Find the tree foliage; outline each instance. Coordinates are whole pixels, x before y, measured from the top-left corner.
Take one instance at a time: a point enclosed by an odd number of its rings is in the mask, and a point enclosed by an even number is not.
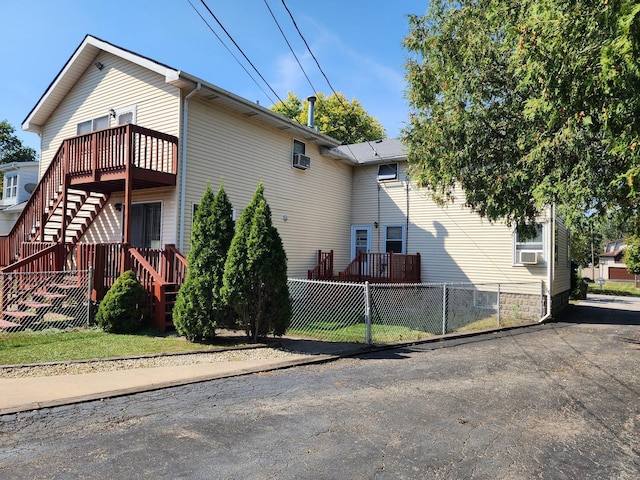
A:
[[[227,302],[235,308],[248,335],[255,341],[259,337],[267,334],[282,335],[288,326],[291,314],[291,303],[287,283],[287,275],[286,256],[282,242],[277,230],[272,224],[270,208],[264,196],[264,187],[260,182],[251,201],[244,210],[238,222],[237,229],[230,248],[225,267],[223,294]]]
[[[186,279],[179,292],[173,312],[174,322],[177,331],[191,340],[210,339],[215,336],[215,329],[220,326],[227,325],[229,312],[222,298],[221,293],[225,262],[234,232],[234,223],[232,217],[232,207],[222,184],[215,197],[210,184],[208,184],[194,216],[189,252],[187,257],[189,266]]]
[[[134,272],[130,270],[119,276],[100,302],[96,316],[96,322],[104,331],[112,333],[133,333],[141,327],[142,323],[142,319],[146,311],[143,305],[146,293],[144,288],[138,280]]]
[[[486,218],[520,224],[531,222],[544,204],[557,203],[559,212],[571,221],[587,211],[621,212],[626,216],[637,215],[640,186],[640,62],[640,6],[634,0],[433,0],[426,16],[410,16],[410,32],[403,43],[413,57],[407,64],[408,98],[413,112],[405,134],[411,173],[418,184],[430,188],[436,200],[446,202],[455,198],[457,186],[463,188],[466,203]]]
[[[320,92],[316,95],[314,124],[318,127],[319,131],[340,141],[344,144],[350,144],[381,139],[386,136],[385,130],[377,119],[369,115],[355,98],[351,102],[342,94],[337,92],[327,97]],[[279,102],[272,106],[271,110],[297,121],[304,125],[308,123],[308,114],[309,104],[307,100],[301,101],[296,94],[289,92],[286,100]]]
[[[0,121],[0,163],[23,162],[36,160],[36,153],[34,149],[23,145],[22,141],[15,136],[15,129],[5,120]]]
[[[640,237],[633,237],[627,244],[624,255],[624,262],[626,266],[629,273],[637,275],[640,275]]]

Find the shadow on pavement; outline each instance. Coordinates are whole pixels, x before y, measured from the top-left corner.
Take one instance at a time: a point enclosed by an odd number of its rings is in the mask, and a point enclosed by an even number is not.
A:
[[[627,325],[640,325],[640,311],[629,310],[617,308],[611,308],[616,305],[611,301],[597,305],[594,300],[576,305],[571,305],[557,317],[557,321],[561,322],[579,324]],[[620,304],[629,305],[628,302],[621,301]]]

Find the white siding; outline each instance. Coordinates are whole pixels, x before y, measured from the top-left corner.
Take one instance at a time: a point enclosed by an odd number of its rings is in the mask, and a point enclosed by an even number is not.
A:
[[[399,168],[399,177],[397,181],[377,182],[377,165],[355,168],[353,184],[353,210],[351,222],[358,225],[373,225],[376,221],[379,228],[373,228],[372,251],[384,251],[384,225],[403,224],[408,225],[406,236],[406,250],[408,254],[421,253],[422,282],[536,282],[547,281],[545,265],[529,266],[513,266],[513,233],[511,228],[503,224],[493,224],[483,219],[464,206],[464,196],[458,192],[455,203],[442,207],[435,204],[428,193],[407,181],[404,171],[407,163],[400,163]],[[531,287],[539,293],[540,287]]]
[[[43,174],[64,139],[75,136],[77,123],[107,115],[110,109],[116,110],[134,105],[138,106],[136,124],[165,133],[178,136],[179,130],[180,106],[180,92],[178,88],[165,83],[164,77],[116,56],[103,52],[95,59],[104,64],[104,69],[98,70],[92,63],[88,68],[43,127],[41,146],[40,176]],[[114,120],[110,118],[111,126],[115,125]]]
[[[122,241],[122,224],[123,212],[115,210],[115,203],[124,203],[124,195],[121,191],[112,195],[100,214],[99,214],[79,241],[87,243],[109,243]],[[133,191],[132,198],[132,203],[151,202],[162,202],[161,245],[176,244],[176,217],[175,213],[177,198],[175,188],[165,187]]]
[[[259,181],[263,181],[266,197],[271,209],[273,222],[283,240],[288,259],[288,275],[296,277],[306,277],[307,270],[316,266],[316,250],[334,250],[336,269],[344,268],[349,262],[351,167],[321,156],[315,143],[306,142],[306,155],[311,158],[311,168],[305,171],[291,167],[293,137],[288,133],[261,125],[249,118],[241,116],[192,98],[189,104],[187,151],[187,186],[186,190],[184,252],[188,251],[192,219],[193,205],[199,202],[209,180],[215,193],[222,180],[238,219],[242,210],[249,202]]]

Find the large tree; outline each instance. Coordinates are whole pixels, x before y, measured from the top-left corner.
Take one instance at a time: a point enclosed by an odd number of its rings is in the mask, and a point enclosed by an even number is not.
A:
[[[234,222],[232,218],[232,208],[223,186],[219,187],[218,193],[214,196],[211,185],[207,184],[206,189],[195,213],[191,235],[187,276],[179,291],[173,313],[176,330],[191,340],[210,339],[214,337],[216,328],[227,325],[229,311],[222,299],[221,292],[226,257],[234,234]]]
[[[350,144],[381,139],[385,137],[386,132],[377,119],[369,115],[355,98],[351,102],[342,94],[337,92],[327,97],[319,91],[316,96],[314,122],[320,132],[339,140],[344,144]],[[270,109],[305,125],[308,123],[309,102],[307,100],[301,101],[296,94],[289,92],[286,100],[276,103]]]
[[[455,197],[457,187],[463,188],[465,202],[486,218],[520,224],[531,222],[545,204],[557,203],[559,212],[572,221],[587,211],[601,213],[616,211],[628,217],[637,214],[640,189],[640,43],[640,5],[631,0],[432,0],[426,16],[410,16],[410,32],[404,42],[412,57],[407,66],[408,96],[412,111],[411,120],[403,135],[408,145],[410,171],[417,183],[431,189],[436,199],[445,202]]]
[[[34,149],[23,145],[22,141],[16,137],[14,127],[9,124],[7,120],[0,121],[0,163],[35,161],[36,159],[36,153]]]
[[[270,208],[264,196],[264,187],[260,182],[251,201],[242,213],[230,248],[225,267],[223,286],[223,295],[227,303],[235,308],[241,322],[240,326],[245,328],[247,335],[256,341],[258,337],[271,333],[275,335],[283,335],[288,325],[291,314],[291,303],[287,283],[287,259],[281,239],[276,229],[272,224]]]

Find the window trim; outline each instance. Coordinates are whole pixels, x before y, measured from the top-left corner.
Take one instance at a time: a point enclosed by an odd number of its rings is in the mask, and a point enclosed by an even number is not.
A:
[[[18,190],[18,174],[16,173],[14,174],[6,174],[4,177],[4,199],[16,199],[18,195],[17,196]]]
[[[391,163],[387,164],[378,164],[377,182],[383,182],[394,181],[398,180],[398,163]],[[391,168],[395,173],[381,173],[381,169],[386,167]]]
[[[406,224],[386,224],[382,226],[383,230],[383,243],[385,254],[389,252],[387,248],[388,234],[388,228],[401,228],[401,254],[406,254]],[[398,241],[397,239],[393,239],[390,241]]]
[[[517,228],[514,228],[512,237],[513,241],[512,250],[512,256],[513,266],[526,267],[545,267],[547,264],[547,238],[548,224],[545,222],[536,222],[536,226],[540,228],[540,242],[532,242],[531,240],[523,241],[519,241]],[[535,264],[524,263],[520,262],[518,253],[522,251],[531,252],[536,252],[538,255],[538,260]]]

